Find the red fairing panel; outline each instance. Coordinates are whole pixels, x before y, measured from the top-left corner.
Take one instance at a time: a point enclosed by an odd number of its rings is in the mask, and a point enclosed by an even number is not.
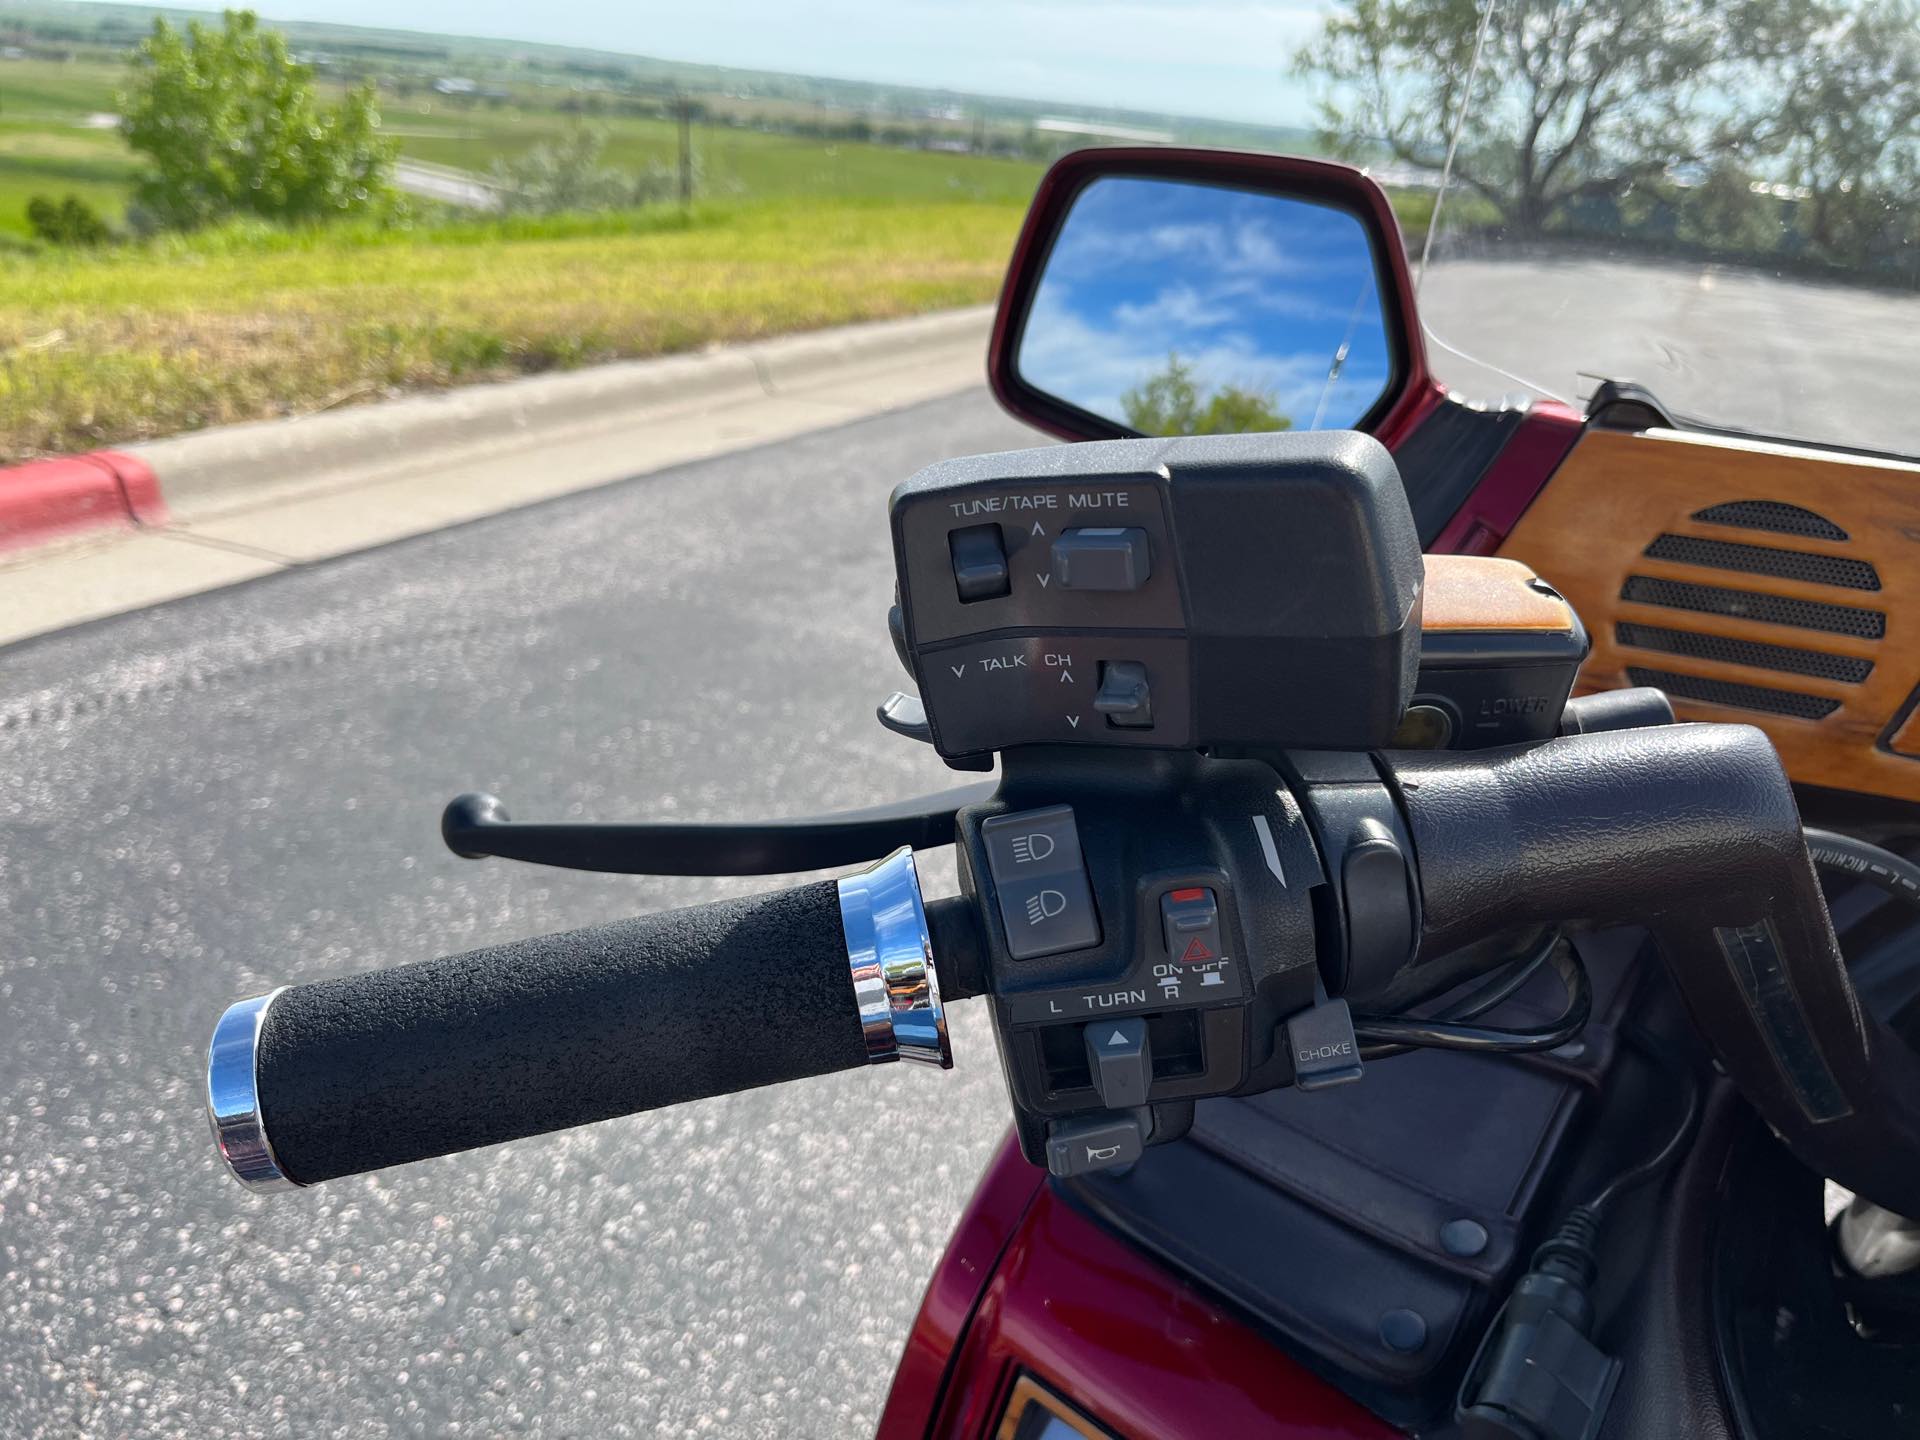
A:
[[[1522,424],[1430,547],[1433,553],[1493,555],[1571,449],[1584,427],[1584,416],[1557,401],[1537,400],[1531,405]]]
[[[1010,1135],[1003,1143],[975,1191],[934,1274],[908,1338],[877,1433],[878,1440],[918,1440],[927,1434],[946,1381],[949,1363],[957,1351],[980,1298],[993,1277],[1000,1258],[1020,1228],[1030,1204],[1045,1180],[1045,1172],[1026,1163]]]
[[[1226,1436],[1262,1436],[1282,1440],[1394,1440],[1396,1431],[1301,1367],[1189,1286],[1074,1211],[1045,1187],[1043,1172],[1026,1165],[1009,1139],[974,1199],[923,1305],[879,1430],[880,1440],[980,1440],[993,1434],[1016,1375],[1028,1372],[1116,1434],[1134,1440],[1216,1440]],[[1018,1203],[1024,1208],[976,1302],[942,1389],[929,1363],[952,1334],[952,1301],[972,1281],[948,1273],[973,1262],[976,1244],[1004,1229],[1007,1208]]]

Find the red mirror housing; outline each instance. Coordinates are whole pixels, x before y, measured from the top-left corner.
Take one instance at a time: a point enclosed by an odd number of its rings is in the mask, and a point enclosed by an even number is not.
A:
[[[1392,377],[1387,389],[1357,425],[1392,447],[1444,393],[1430,371],[1416,312],[1412,280],[1398,223],[1385,192],[1360,169],[1316,159],[1202,149],[1160,147],[1115,147],[1081,150],[1064,156],[1050,168],[1039,185],[1015,247],[1001,295],[989,349],[989,380],[996,398],[1009,414],[1066,441],[1133,436],[1135,432],[1035,388],[1021,378],[1016,361],[1038,284],[1070,208],[1090,183],[1106,177],[1168,180],[1313,202],[1343,210],[1365,229],[1379,268],[1379,291],[1393,355]]]

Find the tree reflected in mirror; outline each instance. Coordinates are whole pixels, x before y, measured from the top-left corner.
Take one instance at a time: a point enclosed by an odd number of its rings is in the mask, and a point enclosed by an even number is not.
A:
[[[1120,397],[1126,423],[1143,435],[1163,436],[1285,431],[1292,428],[1292,420],[1278,411],[1274,394],[1227,383],[1205,394],[1194,378],[1192,367],[1181,360],[1177,352],[1170,352],[1164,369]]]

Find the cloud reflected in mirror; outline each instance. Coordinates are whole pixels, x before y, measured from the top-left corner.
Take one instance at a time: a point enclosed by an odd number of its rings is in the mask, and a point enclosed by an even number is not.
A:
[[[1372,409],[1389,386],[1393,365],[1371,246],[1361,222],[1345,211],[1303,200],[1158,179],[1112,177],[1092,182],[1070,209],[1037,286],[1018,350],[1019,377],[1030,387],[1144,434],[1188,434],[1351,427]]]

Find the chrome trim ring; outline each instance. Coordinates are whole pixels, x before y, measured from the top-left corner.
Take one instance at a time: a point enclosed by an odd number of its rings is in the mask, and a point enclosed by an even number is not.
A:
[[[904,846],[862,873],[840,879],[838,889],[845,941],[869,1063],[880,1064],[903,1058],[952,1068],[952,1054],[921,890],[911,849]]]
[[[232,1176],[248,1189],[262,1193],[301,1187],[279,1168],[261,1116],[256,1080],[259,1039],[267,1010],[284,988],[236,1003],[227,1008],[217,1025],[209,1049],[207,1072],[207,1108],[214,1141]]]

